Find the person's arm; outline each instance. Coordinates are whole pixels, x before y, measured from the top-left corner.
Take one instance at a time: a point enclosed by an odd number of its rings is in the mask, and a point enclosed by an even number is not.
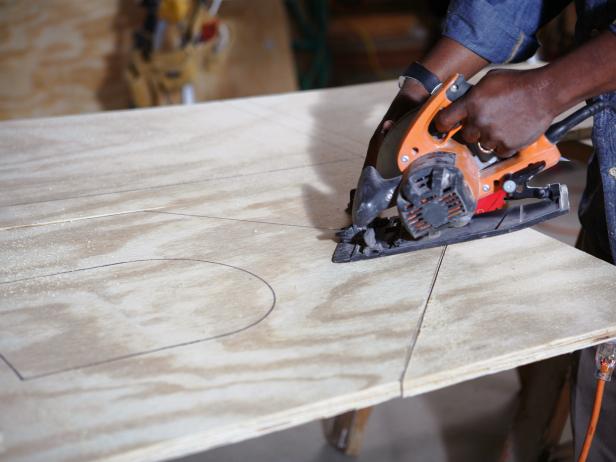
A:
[[[489,72],[468,94],[438,114],[435,121],[437,129],[447,132],[459,123],[463,123],[462,136],[469,143],[480,142],[485,149],[494,149],[501,157],[508,157],[543,134],[556,116],[586,99],[616,89],[616,33],[607,30],[572,52],[541,68],[525,71],[498,70]]]
[[[439,77],[442,82],[455,73],[463,74],[466,78],[470,78],[487,65],[488,61],[449,37],[442,37],[421,62],[426,68]],[[375,132],[370,141],[364,166],[369,165],[375,165],[378,151],[387,132],[395,122],[410,110],[424,102],[429,96],[423,86],[412,79],[408,79],[398,93]]]
[[[467,80],[488,65],[488,61],[456,41],[443,36],[421,61],[424,66],[438,77],[443,82],[456,73],[464,75]],[[408,79],[400,92],[406,94],[416,102],[422,102],[429,96],[423,87],[412,79]]]
[[[603,93],[616,90],[616,32],[606,31],[596,37],[570,53],[548,65],[545,70],[545,76],[547,88],[554,97],[554,105],[553,112],[558,115],[573,106],[587,99]]]
[[[533,55],[538,47],[536,33],[539,28],[557,14],[570,0],[500,0],[496,2],[481,0],[452,0],[449,5],[442,36],[435,46],[420,62],[443,81],[458,72],[469,79],[489,63],[515,62],[522,61]],[[409,80],[397,95],[375,132],[370,142],[364,166],[375,164],[379,149],[387,131],[397,120],[410,110],[424,102],[428,95],[420,84]]]

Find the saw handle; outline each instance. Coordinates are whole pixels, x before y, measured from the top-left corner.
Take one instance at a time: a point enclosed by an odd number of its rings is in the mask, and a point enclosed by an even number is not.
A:
[[[466,81],[463,75],[458,74],[453,82],[447,82],[445,93],[446,98],[444,107],[438,109],[438,111],[433,114],[429,127],[429,133],[433,136],[444,142],[450,139],[462,128],[462,124],[460,122],[448,132],[440,132],[437,130],[433,120],[440,110],[464,96],[472,87],[472,85]]]
[[[616,102],[601,100],[597,100],[576,111],[560,121],[551,125],[545,133],[546,138],[553,144],[558,143],[566,134],[570,130],[585,120],[606,109],[610,109],[616,112]],[[448,105],[465,95],[473,86],[464,79],[464,76],[458,75],[455,81],[448,86],[445,93]],[[462,127],[461,123],[457,125],[447,133],[439,132],[432,121],[429,127],[430,134],[436,137],[443,142],[447,141],[459,131]],[[434,118],[438,112],[433,114]]]
[[[448,79],[424,104],[414,116],[398,150],[396,161],[397,166],[401,174],[416,159],[435,150],[447,152],[457,152],[456,147],[460,144],[450,138],[462,127],[458,126],[446,133],[440,133],[436,130],[433,121],[438,112],[466,94],[471,88],[462,75],[456,74]]]

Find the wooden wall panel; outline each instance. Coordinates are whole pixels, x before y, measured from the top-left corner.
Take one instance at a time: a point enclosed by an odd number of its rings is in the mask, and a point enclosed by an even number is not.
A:
[[[124,80],[124,72],[132,45],[132,32],[141,24],[142,10],[134,0],[83,1],[79,0],[40,0],[30,1],[0,0],[0,119],[24,118],[96,112],[102,110],[128,108],[130,104],[129,92]],[[222,20],[229,24],[231,32],[231,45],[212,68],[203,69],[196,86],[198,100],[206,100],[291,91],[296,89],[295,75],[285,12],[282,0],[268,0],[257,2],[250,0],[225,0],[220,11]]]
[[[229,26],[231,34],[231,46],[227,54],[225,52],[209,72],[206,68],[200,75],[196,88],[198,100],[207,100],[259,95],[294,91],[298,89],[291,46],[291,41],[286,13],[282,0],[224,0],[221,6],[220,13],[221,20]]]
[[[18,118],[90,112],[127,107],[128,93],[123,81],[123,72],[126,56],[131,46],[131,29],[139,21],[139,7],[129,0],[87,1],[65,0],[49,0],[28,2],[4,0],[0,4],[0,119]]]

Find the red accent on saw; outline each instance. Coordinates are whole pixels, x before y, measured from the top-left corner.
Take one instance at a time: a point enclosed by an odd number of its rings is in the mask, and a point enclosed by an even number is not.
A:
[[[477,215],[490,212],[501,208],[505,206],[505,199],[506,193],[503,189],[499,189],[494,193],[483,198],[478,201],[475,213]]]

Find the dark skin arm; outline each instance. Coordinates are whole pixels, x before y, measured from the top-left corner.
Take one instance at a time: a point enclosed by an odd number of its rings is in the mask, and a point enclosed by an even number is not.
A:
[[[470,78],[487,65],[488,61],[463,46],[457,42],[443,36],[421,62],[427,68],[443,81],[456,73],[463,74],[466,78]],[[410,110],[424,102],[429,96],[421,85],[412,80],[408,80],[393,101],[370,141],[365,165],[374,165],[380,147],[386,133],[397,120]]]
[[[588,98],[616,89],[616,34],[605,31],[572,52],[541,68],[526,71],[496,70],[489,72],[470,92],[437,115],[435,122],[438,131],[449,131],[459,123],[464,124],[461,134],[464,140],[469,143],[480,142],[485,149],[494,149],[500,157],[509,157],[521,148],[531,143],[545,132],[556,116]]]

